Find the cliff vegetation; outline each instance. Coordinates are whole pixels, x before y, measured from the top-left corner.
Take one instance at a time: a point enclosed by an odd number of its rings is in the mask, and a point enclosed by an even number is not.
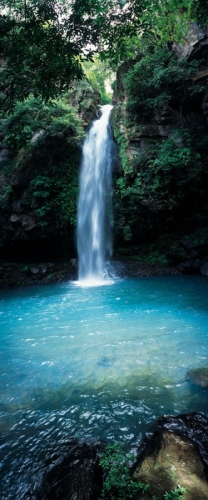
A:
[[[70,2],[33,1],[15,2],[1,1],[0,75],[1,79],[0,94],[1,113],[0,186],[1,222],[0,253],[3,258],[37,260],[64,257],[76,257],[76,208],[82,140],[101,103],[107,103],[112,98],[108,91],[115,71],[112,123],[114,137],[118,150],[118,156],[114,153],[114,210],[115,254],[172,265],[188,262],[181,270],[198,271],[207,261],[208,235],[207,214],[208,160],[207,118],[208,114],[207,71],[208,56],[207,7],[205,0],[137,1],[122,2],[109,0],[85,2],[81,0]]]

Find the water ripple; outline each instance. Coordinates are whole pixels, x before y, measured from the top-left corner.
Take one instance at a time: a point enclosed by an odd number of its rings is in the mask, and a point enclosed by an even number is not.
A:
[[[0,375],[1,393],[0,413],[1,421],[0,448],[3,456],[0,465],[2,481],[2,499],[7,500],[25,500],[38,472],[44,463],[46,452],[63,440],[75,436],[83,438],[102,438],[108,441],[120,440],[136,444],[142,433],[147,431],[157,417],[163,413],[181,413],[198,410],[208,413],[207,389],[190,386],[184,379],[187,369],[207,366],[208,336],[208,282],[204,279],[185,277],[158,278],[120,281],[109,287],[81,288],[71,284],[13,290],[0,293],[1,311]]]

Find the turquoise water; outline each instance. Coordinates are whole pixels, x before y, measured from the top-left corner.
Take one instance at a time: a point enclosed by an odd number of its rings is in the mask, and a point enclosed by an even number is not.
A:
[[[87,288],[77,286],[72,283],[57,285],[24,288],[0,292],[0,364],[1,468],[3,500],[30,498],[28,491],[35,487],[36,475],[44,463],[46,452],[62,441],[75,436],[85,438],[100,438],[110,441],[119,440],[132,444],[137,443],[143,433],[149,430],[157,417],[165,413],[177,414],[183,412],[202,411],[208,414],[207,390],[193,386],[184,380],[188,369],[208,366],[208,280],[202,277],[174,276],[121,280],[116,280],[113,285]]]

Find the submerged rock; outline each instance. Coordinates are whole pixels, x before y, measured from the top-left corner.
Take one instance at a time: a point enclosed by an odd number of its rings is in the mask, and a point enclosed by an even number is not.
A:
[[[190,370],[188,371],[186,375],[186,380],[196,385],[198,385],[202,387],[208,387],[208,367],[203,367],[205,368],[201,368]]]
[[[201,414],[193,414],[187,415],[180,415],[176,417],[169,416],[165,416],[159,419],[155,433],[143,441],[143,446],[134,474],[134,479],[140,481],[150,484],[150,488],[146,498],[148,500],[152,499],[152,494],[161,499],[165,491],[169,492],[177,489],[178,485],[186,489],[184,500],[208,500],[208,418]]]

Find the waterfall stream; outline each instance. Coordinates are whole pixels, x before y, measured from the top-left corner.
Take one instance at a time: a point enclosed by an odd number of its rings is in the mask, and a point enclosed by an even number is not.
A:
[[[101,108],[101,114],[100,118],[94,121],[83,146],[83,157],[80,176],[80,189],[78,205],[78,248],[79,270],[79,281],[96,282],[102,281],[106,261],[111,257],[112,251],[112,237],[111,233],[112,219],[111,199],[112,195],[111,139],[109,123],[109,119],[112,108],[112,105],[106,105]]]

